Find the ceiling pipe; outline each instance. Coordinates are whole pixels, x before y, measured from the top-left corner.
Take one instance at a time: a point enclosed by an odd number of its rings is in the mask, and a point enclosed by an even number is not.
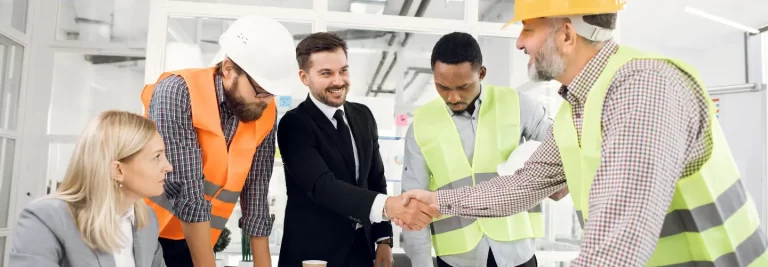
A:
[[[389,54],[389,50],[384,50],[382,54],[381,58],[379,62],[366,92],[367,97],[373,91],[373,87],[383,66],[386,59]],[[404,0],[403,4],[398,15],[401,16],[407,16],[408,13],[412,5],[413,0]],[[396,40],[397,36],[397,32],[391,32],[391,36],[387,44],[388,48],[392,46]]]
[[[395,54],[393,59],[390,63],[379,84],[376,91],[373,91],[372,88],[375,80],[383,64],[386,57],[386,50],[374,75],[374,79],[372,81],[369,86],[369,91],[365,93],[367,97],[371,91],[373,92],[375,98],[379,92],[382,92],[382,88],[385,82],[390,74],[396,63],[397,59],[397,54]],[[422,17],[430,3],[430,0],[422,0],[419,5],[415,14],[414,17]],[[408,41],[411,37],[414,34],[409,32],[404,34],[405,36],[400,44],[401,47],[405,47]],[[387,46],[392,46],[391,41]],[[392,39],[389,40],[392,41]]]

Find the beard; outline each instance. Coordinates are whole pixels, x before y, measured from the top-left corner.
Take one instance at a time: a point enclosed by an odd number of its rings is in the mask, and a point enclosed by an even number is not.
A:
[[[554,41],[554,36],[550,35],[544,45],[535,55],[531,55],[533,58],[533,62],[528,68],[528,74],[530,80],[537,81],[549,81],[553,80],[564,72],[565,62],[562,58]]]
[[[339,107],[343,105],[345,101],[348,92],[349,84],[347,83],[342,84],[344,85],[338,86],[327,87],[323,89],[314,89],[310,88],[313,96],[320,102],[331,107]]]
[[[225,102],[232,112],[237,116],[240,121],[247,122],[258,120],[262,115],[267,106],[267,102],[262,101],[258,101],[251,103],[247,102],[241,94],[237,92],[238,84],[237,80],[234,80],[229,90],[224,90],[225,95],[226,99]]]

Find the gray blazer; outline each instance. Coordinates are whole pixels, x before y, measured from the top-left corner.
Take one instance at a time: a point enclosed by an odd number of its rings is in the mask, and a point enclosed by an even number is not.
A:
[[[9,260],[10,266],[17,267],[90,267],[94,266],[107,267],[116,267],[114,256],[110,253],[97,252],[87,247],[83,241],[65,202],[57,199],[41,199],[30,203],[21,213],[13,237]],[[150,211],[150,223],[144,228],[138,231],[134,228],[133,244],[136,267],[165,267],[161,248],[158,242],[159,233],[156,215]]]

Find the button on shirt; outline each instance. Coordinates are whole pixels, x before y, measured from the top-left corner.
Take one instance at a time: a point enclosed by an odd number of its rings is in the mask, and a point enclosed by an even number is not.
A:
[[[688,176],[700,169],[712,146],[705,133],[709,124],[706,100],[699,85],[689,76],[667,61],[654,59],[638,59],[629,62],[620,68],[611,82],[603,104],[602,122],[602,160],[590,189],[589,202],[589,219],[586,223],[579,256],[571,262],[571,266],[644,266],[654,251],[668,207],[671,202],[678,179]],[[567,185],[559,152],[550,129],[545,140],[522,169],[510,176],[502,176],[477,186],[441,191],[437,194],[439,210],[443,214],[478,217],[496,217],[509,215],[532,207],[545,198]],[[572,114],[583,114],[574,118],[575,127],[581,139],[584,106],[588,93],[618,47],[613,41],[608,41],[566,88],[562,86],[560,93],[572,106]]]
[[[378,194],[374,200],[369,217],[371,223],[377,223],[383,221],[383,212],[386,200],[389,196],[382,194]],[[311,100],[326,117],[331,121],[332,125],[336,128],[338,124],[334,116],[338,109],[344,112],[344,106],[342,105],[338,107],[332,107],[323,103],[318,100],[311,94],[309,94]],[[355,164],[355,176],[356,180],[359,179],[359,159],[354,137],[350,128],[350,132]],[[344,119],[344,124],[350,125],[345,114]],[[362,225],[358,223],[355,228],[358,229],[362,227]]]
[[[439,257],[444,261],[454,267],[463,267],[486,266],[489,249],[493,250],[498,266],[516,266],[524,263],[534,256],[535,248],[535,241],[531,239],[518,240],[506,242],[502,241],[496,241],[484,236],[476,247],[466,253],[450,255]],[[429,190],[431,172],[415,139],[412,123],[406,134],[405,145],[404,169],[402,175],[403,191],[414,189]],[[521,133],[510,133],[510,136],[521,136],[520,143],[530,140],[542,141],[552,123],[544,106],[541,102],[525,94],[519,94]],[[483,91],[475,102],[475,107],[472,114],[465,111],[461,113],[455,113],[446,106],[458,131],[466,158],[470,164],[472,163],[480,106],[482,102]],[[431,253],[431,234],[429,228],[425,228],[419,231],[404,231],[404,249],[414,266],[428,267],[433,265]]]
[[[133,244],[133,234],[134,236],[133,226],[135,222],[135,216],[133,207],[132,206],[128,212],[125,215],[121,217],[119,221],[120,225],[120,233],[123,237],[123,248],[113,253],[114,259],[115,259],[116,267],[135,267],[135,262],[133,250],[134,249]]]

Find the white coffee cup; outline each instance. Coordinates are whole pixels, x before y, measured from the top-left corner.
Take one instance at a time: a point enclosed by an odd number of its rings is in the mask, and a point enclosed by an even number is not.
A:
[[[304,260],[306,261],[302,261],[303,267],[326,267],[327,263],[326,261],[318,260]]]

